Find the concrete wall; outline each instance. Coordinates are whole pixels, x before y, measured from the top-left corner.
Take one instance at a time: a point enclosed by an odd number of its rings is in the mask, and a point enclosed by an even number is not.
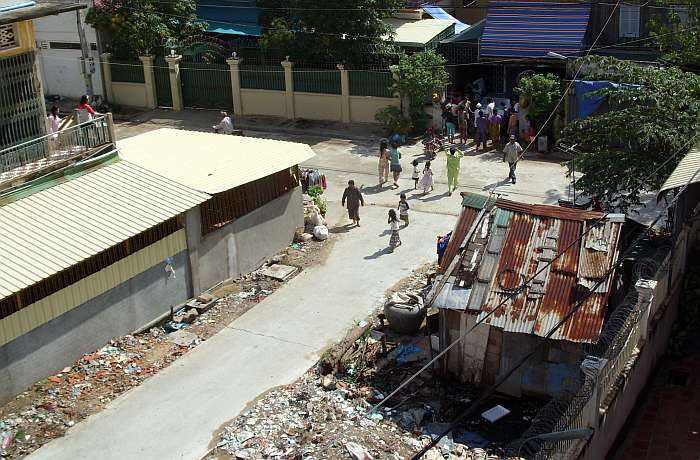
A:
[[[186,300],[190,282],[188,271],[187,250],[174,255],[176,278],[168,278],[163,264],[159,264],[39,327],[0,347],[0,403],[4,403],[30,386],[36,381],[54,373],[71,364],[82,355],[104,346],[112,337],[128,334],[168,311],[170,307]]]
[[[147,93],[145,84],[141,83],[117,82],[112,82],[112,88],[114,101],[112,101],[118,105],[139,108],[147,108]]]
[[[42,71],[42,80],[45,94],[58,94],[64,97],[77,98],[86,93],[86,83],[81,73],[80,60],[82,55],[80,49],[57,49],[50,46],[50,42],[76,45],[80,44],[76,21],[76,13],[72,11],[33,20],[36,40],[39,45],[39,53]],[[92,46],[97,44],[97,37],[95,29],[88,24],[84,24],[86,40],[88,44],[88,55],[90,59],[87,64],[88,71],[91,75],[94,94],[103,95],[101,68],[99,64],[99,51]],[[87,10],[82,10],[81,15],[83,22]],[[89,4],[93,3],[84,0],[79,3]]]
[[[285,91],[280,91],[249,89],[240,89],[241,96],[242,114],[250,115],[263,115],[270,116],[285,117],[286,113],[285,99]]]
[[[193,275],[193,286],[196,294],[224,280],[256,269],[263,261],[286,247],[292,242],[295,229],[303,225],[302,195],[301,188],[296,186],[293,190],[219,229],[201,237],[200,224],[195,223],[199,218],[199,209],[190,211],[187,216],[188,246],[191,252],[190,263]]]
[[[376,123],[374,116],[378,110],[392,105],[398,107],[400,103],[398,98],[384,98],[368,96],[349,96],[350,106],[350,116],[352,122],[361,123]]]
[[[329,94],[304,93],[294,92],[294,99],[295,116],[298,118],[337,121],[342,121],[342,115],[341,96]]]
[[[448,371],[464,382],[480,383],[487,347],[490,326],[482,324],[478,326],[459,343],[453,347],[448,354]],[[448,309],[445,316],[447,325],[449,343],[455,342],[467,329],[472,328],[476,321],[476,315]]]

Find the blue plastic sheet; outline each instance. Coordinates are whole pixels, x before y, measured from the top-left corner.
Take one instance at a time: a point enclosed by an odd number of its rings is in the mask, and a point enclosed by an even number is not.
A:
[[[605,81],[595,81],[575,80],[576,102],[576,111],[575,118],[583,118],[591,115],[597,111],[605,100],[605,96],[599,95],[591,95],[592,92],[606,88],[615,88],[638,89],[639,85],[628,84]]]

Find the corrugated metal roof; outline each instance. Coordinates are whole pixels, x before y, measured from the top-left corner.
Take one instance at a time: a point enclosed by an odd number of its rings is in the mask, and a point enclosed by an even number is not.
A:
[[[473,208],[468,207],[464,207],[450,238],[448,245],[443,255],[440,266],[440,271],[446,270],[452,260],[459,251],[459,248],[466,235],[479,213],[479,211]]]
[[[219,193],[270,175],[301,163],[315,156],[311,147],[306,144],[249,137],[236,136],[163,128],[122,140],[117,143],[121,157],[147,169],[191,188],[211,194]]]
[[[490,209],[495,203],[496,199],[493,197],[470,192],[464,192],[461,194],[463,198],[462,203],[462,207],[468,207],[480,210],[484,208]]]
[[[97,169],[84,175],[33,194],[27,197],[0,207],[0,299],[11,295],[175,216],[209,199],[208,195],[185,187],[126,161],[120,161],[114,164]]]
[[[660,189],[659,194],[671,189],[684,186],[689,183],[696,183],[700,182],[700,144],[698,144],[682,159]]]
[[[594,225],[593,219],[598,219],[603,214],[544,205],[528,205],[498,199],[492,218],[485,254],[478,269],[467,308],[471,310],[481,310],[480,319],[500,306],[486,322],[509,332],[530,333],[545,336],[573,307],[580,289],[597,284],[618,257],[618,244],[622,223],[619,219],[606,220],[601,224]],[[556,332],[552,338],[577,342],[596,342],[603,324],[610,286],[609,278],[592,294],[566,324]],[[534,277],[528,287],[507,301],[511,293],[525,281]],[[442,264],[446,268],[459,251],[455,247],[455,254],[443,259]],[[592,227],[581,245],[579,238],[588,227]],[[476,214],[476,209],[467,206],[464,210],[473,210],[467,216]]]

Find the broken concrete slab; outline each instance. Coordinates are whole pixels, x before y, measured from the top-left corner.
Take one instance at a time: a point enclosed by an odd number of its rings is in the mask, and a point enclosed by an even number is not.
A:
[[[280,281],[284,281],[291,277],[299,269],[296,267],[280,264],[275,264],[260,270],[260,274]]]
[[[178,330],[168,335],[167,338],[168,341],[175,344],[179,346],[188,347],[193,344],[197,342],[199,338],[196,334],[183,330]]]

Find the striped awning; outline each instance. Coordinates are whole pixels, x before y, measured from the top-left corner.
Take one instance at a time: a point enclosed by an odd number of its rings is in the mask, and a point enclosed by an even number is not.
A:
[[[486,24],[480,43],[480,56],[485,57],[507,57],[546,58],[549,51],[567,56],[574,56],[582,50],[591,10],[590,3],[566,3],[523,1],[495,1],[490,1]]]

